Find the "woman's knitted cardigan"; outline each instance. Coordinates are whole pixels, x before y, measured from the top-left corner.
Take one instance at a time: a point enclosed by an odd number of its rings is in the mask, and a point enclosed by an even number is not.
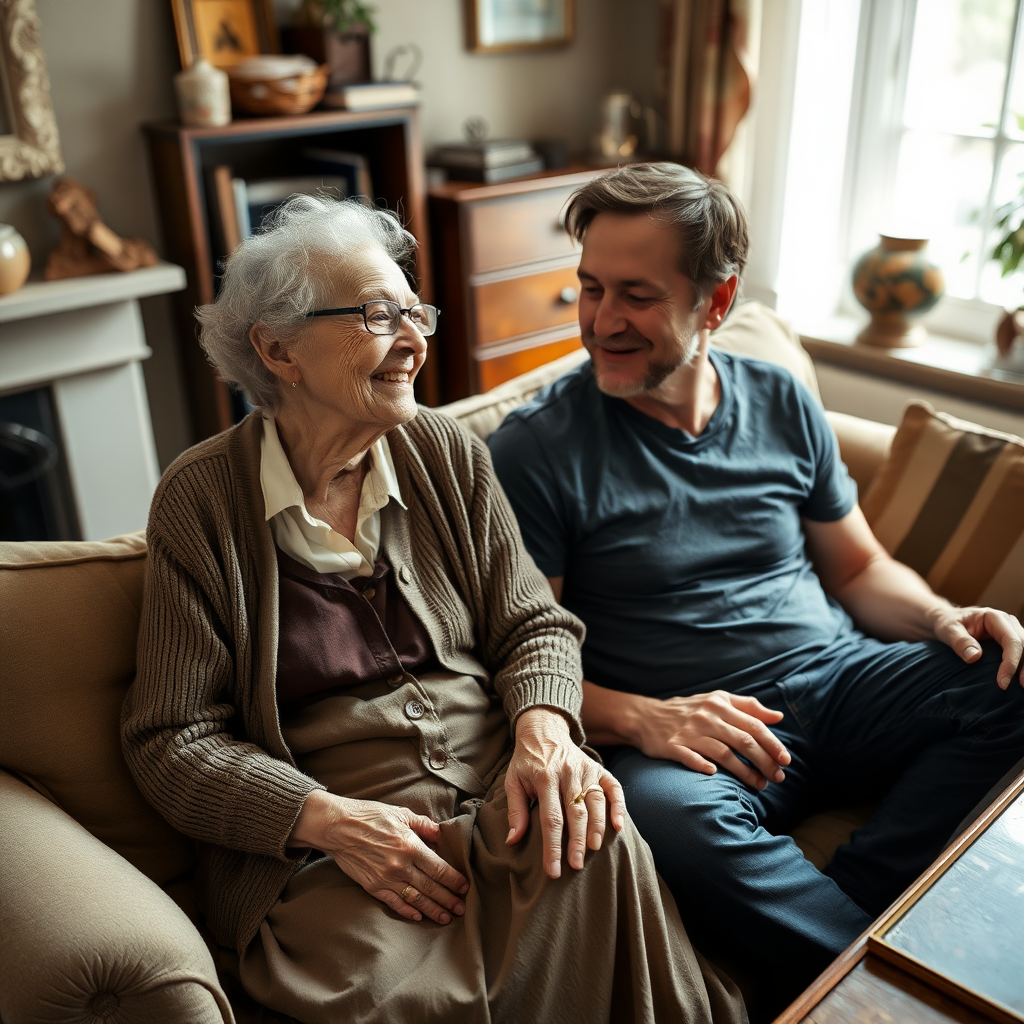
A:
[[[260,478],[261,415],[254,413],[239,425],[188,450],[167,470],[155,493],[148,525],[149,562],[139,641],[137,678],[123,706],[122,729],[125,757],[142,792],[177,829],[199,841],[199,894],[212,935],[223,945],[243,950],[306,853],[284,845],[306,796],[321,785],[298,770],[280,732],[275,689],[278,636],[278,580],[276,551],[265,513]],[[437,658],[447,669],[474,676],[501,698],[512,727],[522,711],[541,704],[565,711],[580,742],[582,624],[557,604],[525,549],[484,445],[444,415],[421,409],[415,419],[387,433],[406,509],[391,501],[382,511],[382,532],[397,584],[432,639]]]

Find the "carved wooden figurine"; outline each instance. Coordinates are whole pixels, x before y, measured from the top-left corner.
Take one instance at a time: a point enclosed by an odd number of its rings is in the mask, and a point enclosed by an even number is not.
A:
[[[48,210],[62,222],[62,235],[57,245],[48,257],[44,273],[45,280],[56,280],[114,271],[128,271],[157,263],[157,254],[145,241],[135,238],[122,238],[105,225],[98,212],[94,193],[74,180],[65,177],[56,183],[48,199]]]

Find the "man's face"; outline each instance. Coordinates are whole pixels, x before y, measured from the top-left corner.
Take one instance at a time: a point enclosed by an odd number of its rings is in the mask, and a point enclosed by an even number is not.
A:
[[[648,215],[601,213],[589,224],[584,239],[579,274],[581,285],[579,316],[582,340],[591,357],[598,387],[613,397],[628,398],[656,391],[675,372],[692,361],[699,348],[699,331],[707,318],[708,299],[695,312],[693,284],[678,270],[680,238],[676,229]]]

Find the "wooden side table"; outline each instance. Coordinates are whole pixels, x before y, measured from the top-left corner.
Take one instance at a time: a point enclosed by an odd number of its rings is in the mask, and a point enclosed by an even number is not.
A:
[[[579,250],[565,232],[562,219],[564,205],[575,189],[603,171],[577,167],[493,185],[451,181],[428,190],[438,306],[442,311],[435,343],[439,351],[442,399],[447,402],[484,391],[580,347],[577,315]]]
[[[1024,769],[1020,771],[971,825],[862,937],[858,938],[777,1020],[775,1024],[893,1024],[981,1024],[993,1021],[1015,1024],[1024,1021]]]

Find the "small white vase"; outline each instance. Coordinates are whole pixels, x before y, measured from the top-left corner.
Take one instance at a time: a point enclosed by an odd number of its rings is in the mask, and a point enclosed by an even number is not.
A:
[[[31,257],[24,239],[13,226],[0,223],[0,295],[12,293],[23,285],[28,276],[31,264]]]
[[[231,121],[231,109],[228,77],[226,73],[212,66],[204,59],[200,58],[189,68],[178,73],[174,80],[181,119],[186,126],[197,127],[211,127],[225,125]]]

